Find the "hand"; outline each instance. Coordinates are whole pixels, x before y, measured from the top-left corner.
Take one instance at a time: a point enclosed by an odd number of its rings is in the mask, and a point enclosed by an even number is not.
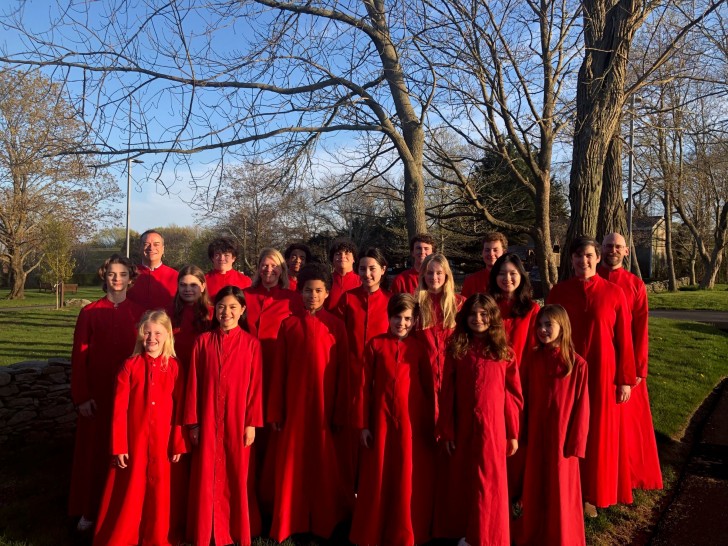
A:
[[[617,388],[616,396],[618,404],[627,402],[630,398],[631,392],[631,387],[628,385],[619,385]]]
[[[362,446],[366,448],[370,448],[372,444],[373,440],[373,436],[369,430],[367,429],[363,429],[361,433],[360,441]]]
[[[641,377],[637,377],[635,387],[639,386],[643,380],[643,378]]]
[[[192,446],[198,446],[199,442],[199,426],[194,426],[189,429],[189,436]]]
[[[510,439],[508,440],[507,441],[507,446],[506,453],[507,457],[511,457],[512,456],[517,452],[518,448],[518,440],[516,439]]]
[[[454,452],[456,448],[455,443],[454,441],[446,441],[445,444],[445,448],[447,453],[451,456]]]
[[[175,454],[171,456],[170,459],[172,463],[177,463],[179,462],[181,458],[181,454]]]
[[[81,416],[87,418],[91,418],[95,417],[97,407],[94,399],[90,399],[90,400],[78,405],[78,411]]]
[[[114,464],[119,468],[123,469],[127,468],[127,463],[129,456],[129,454],[125,453],[123,454],[118,454],[114,456]]]
[[[255,427],[249,426],[244,428],[244,447],[250,447],[253,443],[255,439]]]

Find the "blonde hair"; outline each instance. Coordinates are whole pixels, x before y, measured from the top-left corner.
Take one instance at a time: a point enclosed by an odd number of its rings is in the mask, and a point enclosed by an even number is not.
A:
[[[281,272],[278,283],[278,286],[285,289],[289,288],[288,266],[282,254],[276,248],[264,248],[261,252],[258,259],[252,282],[252,286],[255,287],[259,286],[261,282],[260,275],[260,265],[265,258],[270,258],[281,268]]]
[[[169,357],[176,357],[174,346],[174,341],[172,323],[171,319],[163,309],[145,311],[138,325],[136,344],[132,356],[141,355],[145,353],[144,346],[144,328],[149,323],[157,324],[163,327],[166,331],[168,336],[163,346],[161,354],[162,357],[160,367],[162,371],[166,371],[168,365]]]
[[[541,319],[545,317],[558,324],[560,328],[559,337],[554,341],[554,346],[559,347],[562,360],[566,368],[565,377],[571,374],[574,366],[576,352],[573,342],[570,321],[568,314],[562,306],[557,304],[549,304],[541,308],[538,313],[536,319],[536,327],[538,329]],[[543,349],[546,346],[538,339],[537,350]]]
[[[455,293],[454,282],[452,272],[447,259],[443,254],[439,253],[428,255],[423,262],[419,272],[419,281],[417,290],[415,294],[420,310],[420,320],[422,329],[426,329],[434,326],[436,322],[435,310],[432,303],[432,298],[428,290],[425,277],[430,264],[434,262],[442,267],[446,276],[445,282],[442,289],[441,306],[443,314],[443,328],[455,328],[455,318],[457,314],[457,299]]]

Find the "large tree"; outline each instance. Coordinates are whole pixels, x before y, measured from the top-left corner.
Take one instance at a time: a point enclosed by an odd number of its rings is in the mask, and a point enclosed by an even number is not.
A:
[[[56,218],[73,227],[78,235],[95,223],[100,204],[111,197],[117,188],[103,176],[95,176],[94,170],[84,164],[84,156],[66,155],[88,144],[84,139],[85,129],[61,94],[61,88],[39,74],[5,70],[0,72],[0,261],[9,267],[11,280],[10,299],[23,299],[26,276],[40,265],[44,252],[44,229],[52,218]]]

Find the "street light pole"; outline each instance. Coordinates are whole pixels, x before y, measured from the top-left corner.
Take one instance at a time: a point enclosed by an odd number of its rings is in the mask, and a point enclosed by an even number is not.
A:
[[[641,102],[641,98],[632,93],[630,101],[630,115],[629,138],[628,173],[628,196],[627,211],[628,233],[628,239],[627,243],[629,251],[627,258],[627,270],[631,272],[632,260],[633,238],[633,178],[634,172],[633,168],[634,156],[634,130],[635,108],[636,103]]]
[[[130,258],[130,222],[131,200],[131,167],[132,163],[143,163],[143,161],[141,160],[129,158],[127,160],[127,196],[126,219],[126,257]]]

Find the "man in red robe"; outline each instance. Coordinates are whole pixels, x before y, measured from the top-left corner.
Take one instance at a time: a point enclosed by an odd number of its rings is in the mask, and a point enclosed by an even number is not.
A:
[[[176,270],[162,263],[164,252],[164,239],[160,233],[154,230],[148,230],[140,236],[142,255],[142,264],[137,267],[138,276],[133,285],[128,292],[128,297],[146,310],[153,309],[167,309],[171,308],[177,289],[178,274]]]
[[[336,406],[337,391],[343,383],[341,377],[348,355],[346,330],[341,320],[323,308],[331,285],[331,276],[323,264],[309,264],[299,274],[299,287],[302,294],[304,311],[286,319],[281,326],[278,339],[278,349],[274,363],[266,417],[278,436],[276,455],[274,509],[270,536],[280,543],[293,534],[310,533],[327,539],[331,536],[337,524],[347,516],[350,506],[341,476],[333,431]]]
[[[337,239],[333,241],[329,251],[329,258],[333,267],[332,282],[330,293],[326,302],[326,309],[330,311],[335,309],[342,295],[346,292],[361,285],[361,280],[358,274],[354,269],[354,264],[356,260],[357,250],[356,246],[351,240],[345,239]]]
[[[410,241],[410,255],[413,260],[413,267],[400,273],[394,280],[391,287],[391,292],[393,295],[399,293],[407,293],[414,294],[418,286],[419,272],[422,265],[426,257],[436,252],[436,242],[429,234],[416,234]]]
[[[569,251],[575,276],[554,286],[546,302],[563,305],[571,322],[576,353],[587,360],[590,407],[590,420],[586,454],[581,464],[582,491],[587,515],[595,517],[597,507],[606,507],[620,502],[631,503],[631,492],[620,487],[620,443],[621,405],[629,400],[631,388],[636,382],[629,309],[623,289],[597,275],[597,266],[601,257],[601,246],[590,237],[579,237],[572,242]],[[627,496],[620,496],[623,490]]]
[[[212,241],[208,247],[208,256],[213,265],[213,269],[205,275],[206,287],[210,301],[214,301],[214,299],[219,290],[225,286],[231,285],[244,289],[250,287],[252,283],[251,279],[246,275],[232,268],[238,256],[238,249],[237,245],[233,239],[228,237],[221,237]]]
[[[462,285],[461,294],[465,299],[476,293],[488,293],[489,278],[491,270],[497,259],[507,251],[508,243],[506,236],[498,232],[489,232],[484,235],[482,242],[482,256],[485,266],[485,268],[467,276]]]
[[[631,314],[631,329],[634,348],[637,382],[631,394],[630,402],[623,407],[624,432],[627,441],[630,473],[633,488],[652,489],[662,489],[663,485],[646,381],[648,370],[648,303],[646,289],[643,281],[623,267],[623,261],[630,251],[623,236],[617,233],[613,233],[606,236],[602,244],[603,259],[597,271],[604,278],[620,286],[624,291]]]

